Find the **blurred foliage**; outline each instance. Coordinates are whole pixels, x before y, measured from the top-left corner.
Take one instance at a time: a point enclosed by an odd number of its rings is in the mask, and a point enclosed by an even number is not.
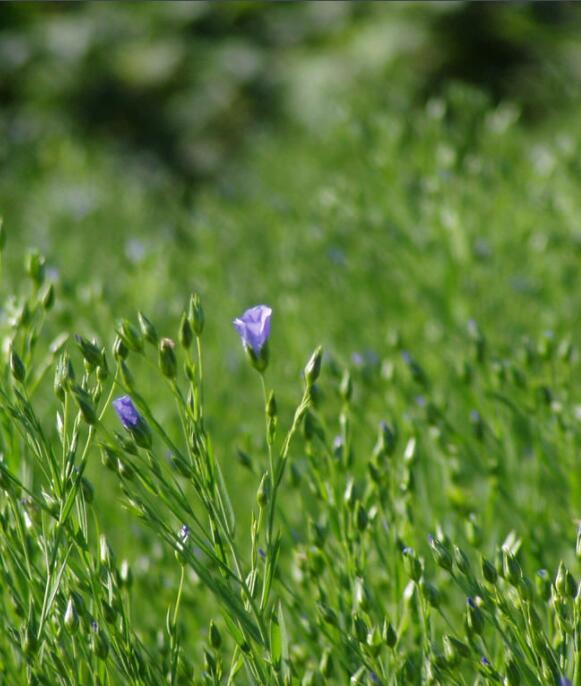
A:
[[[525,104],[527,114],[547,114],[578,92],[581,76],[578,41],[581,13],[574,3],[491,4],[487,3],[276,3],[266,6],[259,3],[168,3],[137,5],[90,4],[8,4],[3,7],[0,34],[0,119],[8,136],[26,137],[30,144],[40,144],[48,131],[60,128],[147,156],[191,180],[219,173],[248,134],[269,122],[288,116],[315,117],[331,90],[348,89],[359,79],[374,77],[377,90],[390,89],[393,62],[419,94],[434,94],[450,76],[478,84],[497,98],[509,97]]]

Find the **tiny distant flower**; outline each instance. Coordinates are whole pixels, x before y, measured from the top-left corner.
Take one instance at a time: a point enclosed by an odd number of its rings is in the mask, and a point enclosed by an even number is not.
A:
[[[339,450],[343,447],[344,443],[342,436],[338,435],[334,438],[333,446],[335,450]]]
[[[483,666],[490,666],[490,663],[488,659],[484,656],[482,656],[480,661]]]
[[[567,677],[563,676],[560,678],[559,685],[560,686],[572,686],[572,682]]]
[[[265,551],[261,548],[259,548],[258,551],[259,556],[264,560],[266,559],[266,555]]]
[[[187,524],[184,524],[180,530],[179,536],[182,542],[186,542],[188,540],[190,533],[190,529]]]
[[[245,311],[241,317],[235,319],[233,323],[236,330],[240,336],[241,340],[253,366],[260,372],[264,371],[268,363],[268,348],[267,344],[270,332],[270,324],[272,312],[271,308],[265,305],[259,305]]]
[[[126,395],[116,399],[112,404],[124,428],[131,434],[137,445],[146,449],[151,448],[152,441],[151,432],[147,424],[136,408],[130,396]]]
[[[373,684],[379,684],[381,683],[379,678],[377,674],[373,671],[370,671],[369,674],[370,680],[371,680]]]
[[[361,367],[363,366],[365,361],[363,356],[361,353],[357,352],[353,352],[352,357],[351,355],[352,363],[357,367]]]

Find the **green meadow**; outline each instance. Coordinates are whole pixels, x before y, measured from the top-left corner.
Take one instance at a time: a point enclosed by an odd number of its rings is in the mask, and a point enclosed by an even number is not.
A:
[[[581,331],[581,107],[575,8],[540,16],[524,5],[482,9],[480,35],[512,49],[513,71],[483,70],[462,31],[472,25],[472,6],[316,4],[270,8],[239,2],[215,10],[202,2],[43,10],[8,6],[0,36],[0,216],[0,319],[2,350],[0,357],[0,683],[10,685],[415,685],[581,686],[581,378],[578,344]],[[458,42],[447,47],[437,40],[444,29]],[[258,324],[245,311],[265,305]]]

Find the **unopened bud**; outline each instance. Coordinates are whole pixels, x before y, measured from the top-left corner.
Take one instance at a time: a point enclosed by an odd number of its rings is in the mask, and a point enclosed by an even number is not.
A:
[[[78,626],[79,622],[78,613],[76,608],[72,597],[70,597],[67,604],[64,616],[64,623],[66,627],[69,631],[74,631]]]
[[[218,650],[220,648],[222,641],[221,635],[218,628],[213,620],[211,620],[209,630],[209,644],[214,650]]]
[[[113,347],[113,355],[117,361],[124,360],[127,358],[129,351],[123,340],[121,336],[117,335],[114,342]]]
[[[45,274],[45,258],[37,252],[33,251],[27,255],[26,262],[26,272],[38,288],[43,283]]]
[[[257,502],[260,508],[265,507],[268,502],[269,493],[270,485],[270,479],[268,473],[265,473],[262,478],[257,492]]]
[[[205,318],[199,295],[197,293],[192,295],[190,302],[190,317],[193,330],[197,337],[200,337],[204,328]]]
[[[189,319],[185,313],[183,313],[180,321],[179,332],[179,341],[182,346],[187,349],[191,346],[193,338],[193,333],[191,324]]]
[[[422,574],[422,565],[415,552],[412,548],[407,547],[402,550],[402,552],[404,563],[404,567],[409,576],[413,581],[418,582]]]
[[[429,605],[435,608],[438,608],[440,604],[440,593],[435,585],[428,581],[424,580],[421,584],[421,589],[423,594]]]
[[[470,562],[467,556],[461,548],[454,544],[453,553],[454,560],[458,569],[462,574],[467,575],[470,573]]]
[[[271,391],[268,397],[266,404],[266,413],[268,417],[272,419],[277,417],[277,406],[274,391]]]
[[[175,344],[170,338],[162,338],[160,342],[159,353],[159,365],[163,375],[172,380],[176,378],[177,370],[177,362],[175,352]]]
[[[99,558],[102,565],[107,567],[111,567],[113,560],[113,553],[110,547],[107,539],[105,534],[101,534],[99,540]]]
[[[551,595],[551,581],[549,573],[546,569],[541,569],[536,572],[535,579],[537,592],[544,601],[548,601]]]
[[[390,620],[386,618],[383,625],[382,630],[382,637],[386,644],[390,648],[394,648],[397,642],[397,635],[395,630]]]
[[[512,586],[518,587],[519,584],[522,577],[522,570],[516,557],[512,553],[507,550],[503,550],[502,556],[503,572],[504,577]]]
[[[342,377],[339,389],[340,395],[344,402],[348,403],[351,399],[353,388],[351,376],[348,370],[345,371]]]
[[[159,338],[155,327],[152,323],[142,312],[138,312],[138,320],[141,333],[144,339],[153,346],[157,345]]]
[[[480,600],[477,596],[476,598],[467,598],[467,608],[466,625],[469,632],[473,634],[481,634],[484,627],[484,617],[480,608]]]
[[[24,381],[26,374],[26,370],[24,364],[21,359],[16,352],[12,349],[10,353],[10,367],[13,378],[19,383],[21,383]]]
[[[334,669],[332,654],[330,650],[326,649],[323,653],[319,665],[319,670],[321,674],[325,679],[329,679],[333,675]]]
[[[320,345],[312,355],[307,364],[304,370],[304,376],[306,384],[310,388],[318,378],[320,373],[322,358],[322,348]]]
[[[42,306],[45,311],[50,311],[54,305],[55,299],[55,289],[52,283],[47,286],[42,294],[40,299]]]
[[[109,650],[109,644],[106,635],[98,626],[95,622],[93,622],[90,641],[91,648],[93,652],[99,660],[104,660],[107,658]]]
[[[453,563],[453,560],[449,550],[440,540],[430,535],[428,539],[430,544],[436,564],[447,571],[451,571]]]
[[[94,405],[89,395],[82,387],[75,385],[72,389],[75,400],[83,418],[87,424],[92,425],[96,424],[97,420],[97,417]]]
[[[80,335],[75,335],[74,339],[85,361],[89,367],[90,372],[102,363],[102,357],[100,348],[93,342],[92,342]]]
[[[122,340],[128,350],[139,353],[143,352],[143,339],[140,333],[129,320],[125,319],[117,323],[116,331],[118,335]]]
[[[493,563],[486,558],[482,557],[481,564],[482,573],[486,581],[492,585],[496,584],[497,579],[498,575],[496,568]]]
[[[133,577],[132,573],[131,568],[128,561],[124,559],[121,564],[119,572],[119,577],[120,585],[124,586],[125,588],[130,589],[132,585],[133,581]]]

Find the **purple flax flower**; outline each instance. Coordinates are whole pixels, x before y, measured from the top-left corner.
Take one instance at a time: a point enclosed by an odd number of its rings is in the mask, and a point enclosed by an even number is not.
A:
[[[124,428],[130,431],[136,427],[142,419],[134,404],[130,396],[126,395],[114,400],[112,404]]]
[[[130,396],[126,395],[116,399],[112,404],[123,426],[131,435],[137,445],[148,450],[152,447],[152,438],[150,429],[146,422],[136,408]]]
[[[245,311],[241,317],[235,319],[233,323],[236,330],[240,336],[244,346],[252,350],[258,356],[268,339],[270,331],[270,322],[272,313],[272,309],[265,305],[258,305]]]

